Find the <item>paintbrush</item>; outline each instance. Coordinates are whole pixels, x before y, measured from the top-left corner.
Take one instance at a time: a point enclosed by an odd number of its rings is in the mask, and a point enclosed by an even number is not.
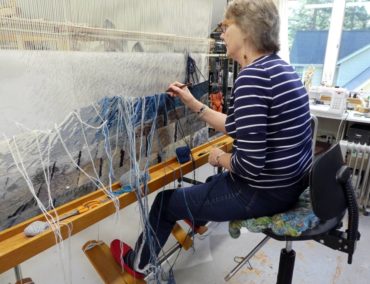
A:
[[[186,87],[191,87],[192,85],[192,83],[185,83],[179,86],[176,87],[180,87],[178,88],[182,89]],[[166,92],[170,92],[172,90],[168,89],[167,88]]]

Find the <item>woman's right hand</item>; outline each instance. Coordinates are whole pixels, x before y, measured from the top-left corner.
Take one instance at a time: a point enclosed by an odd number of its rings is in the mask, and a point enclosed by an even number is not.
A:
[[[205,108],[203,103],[195,98],[190,92],[188,88],[183,84],[179,82],[175,82],[170,84],[166,92],[169,96],[173,97],[177,97],[192,111],[196,113],[200,114],[201,119],[207,123],[212,127],[221,132],[226,133],[225,124],[226,118],[226,114],[221,113],[211,110],[207,107]],[[203,110],[203,113],[200,112]]]
[[[176,81],[169,85],[169,86],[166,92],[169,96],[173,97],[177,97],[188,107],[194,111],[196,111],[197,110],[193,108],[198,106],[197,102],[198,102],[195,98],[190,92],[186,85],[182,83]]]

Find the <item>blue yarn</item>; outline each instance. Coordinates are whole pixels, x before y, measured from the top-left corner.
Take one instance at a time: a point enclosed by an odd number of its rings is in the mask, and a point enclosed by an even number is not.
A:
[[[169,272],[169,278],[167,284],[176,284],[175,278],[174,275],[172,268],[171,269]]]
[[[187,146],[182,146],[184,147],[180,147],[176,148],[176,152],[177,158],[180,164],[186,163],[186,162],[190,161],[190,154],[191,152],[189,147]]]
[[[125,185],[121,187],[121,189],[111,192],[114,194],[112,195],[118,196],[122,195],[120,194],[131,192],[133,190],[131,186],[129,185]]]

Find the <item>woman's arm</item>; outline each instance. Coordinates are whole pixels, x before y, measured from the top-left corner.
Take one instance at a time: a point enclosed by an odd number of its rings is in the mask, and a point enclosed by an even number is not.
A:
[[[172,97],[179,97],[182,102],[190,109],[194,112],[198,113],[200,118],[218,131],[226,133],[225,126],[226,114],[221,113],[213,110],[206,106],[201,102],[196,99],[190,92],[187,87],[183,87],[184,84],[177,82],[173,82],[169,87],[167,93]]]
[[[209,108],[210,107],[206,106],[202,103],[194,98],[194,102],[191,103],[191,106],[188,106],[191,110],[197,113],[199,113],[199,118],[200,118],[216,130],[221,132],[226,133],[225,127],[226,115],[226,114],[218,112]],[[202,113],[200,113],[200,111],[203,107]]]

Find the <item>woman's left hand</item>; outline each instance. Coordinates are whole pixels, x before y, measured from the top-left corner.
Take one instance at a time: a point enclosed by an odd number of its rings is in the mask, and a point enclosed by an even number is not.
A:
[[[218,162],[217,157],[219,157],[223,154],[225,154],[226,153],[222,150],[218,148],[212,148],[209,154],[208,161],[211,165],[216,167],[217,166],[222,166],[219,164],[219,160]]]

